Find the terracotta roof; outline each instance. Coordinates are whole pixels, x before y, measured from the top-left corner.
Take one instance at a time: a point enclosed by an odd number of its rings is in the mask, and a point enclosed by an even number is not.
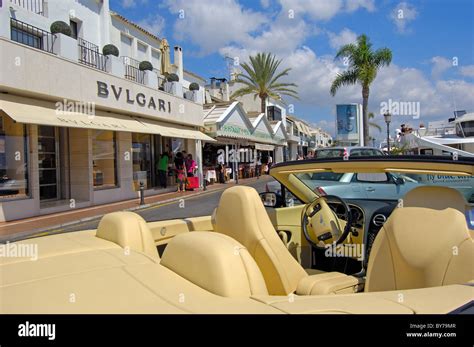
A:
[[[116,12],[110,11],[111,16],[113,16],[130,25],[154,39],[158,41],[161,41],[161,39],[157,36],[151,33],[142,27],[126,18]]]

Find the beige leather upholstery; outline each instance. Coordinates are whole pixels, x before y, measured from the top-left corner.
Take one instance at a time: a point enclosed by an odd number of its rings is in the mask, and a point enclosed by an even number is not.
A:
[[[214,231],[230,236],[245,246],[255,260],[263,275],[268,291],[272,295],[287,295],[295,292],[302,295],[323,294],[346,292],[354,292],[357,281],[350,276],[339,273],[335,277],[328,278],[325,274],[309,276],[306,272],[290,253],[276,232],[256,190],[250,187],[238,186],[227,189],[223,194],[219,204],[212,217]],[[303,281],[299,288],[300,281]]]
[[[350,276],[337,272],[328,272],[305,277],[299,283],[297,287],[296,294],[301,295],[312,295],[335,294],[344,294],[358,292],[359,281],[356,277]]]
[[[188,225],[189,229],[189,231],[213,231],[213,228],[211,220],[211,216],[203,216],[201,217],[196,217],[188,218],[184,219]]]
[[[376,237],[369,259],[365,289],[368,292],[407,289],[422,288],[466,283],[474,278],[474,243],[469,234],[464,214],[455,209],[449,208],[442,210],[438,210],[416,207],[405,207],[395,209]]]
[[[253,295],[268,295],[263,277],[257,265],[246,249],[239,243],[228,236],[211,232],[196,232],[177,235],[170,241],[163,254],[160,264],[166,267],[187,280],[212,293],[226,297],[249,297]]]
[[[466,209],[466,201],[462,194],[457,190],[452,188],[440,186],[420,186],[409,191],[403,198],[403,207],[424,207],[438,210],[442,210],[448,208],[454,208],[465,214]]]
[[[115,212],[104,215],[99,224],[96,235],[99,238],[110,241],[120,246],[126,250],[131,250],[145,254],[154,259],[159,261],[159,256],[151,233],[144,219],[136,213],[130,212]]]
[[[237,186],[226,189],[222,195],[213,219],[215,231],[230,236],[245,246],[255,260],[262,272],[270,295],[286,295],[295,291],[300,280],[308,275],[291,255],[280,239],[271,222],[256,190],[250,187]]]
[[[189,232],[189,227],[187,222],[178,218],[173,220],[160,221],[152,222],[148,222],[147,224],[150,230],[156,246],[166,244],[174,237],[179,234]]]

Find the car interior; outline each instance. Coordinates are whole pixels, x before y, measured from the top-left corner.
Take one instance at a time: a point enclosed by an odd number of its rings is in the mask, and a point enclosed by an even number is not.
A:
[[[420,186],[410,191],[403,199],[403,203],[390,201],[350,200],[332,196],[319,196],[295,177],[294,172],[326,170],[337,172],[355,172],[369,169],[374,172],[389,170],[465,174],[473,175],[473,163],[430,163],[411,161],[366,160],[362,158],[350,162],[339,160],[306,162],[288,165],[276,165],[270,174],[304,203],[294,207],[266,208],[256,189],[237,185],[225,190],[213,215],[177,220],[146,222],[134,212],[114,212],[103,216],[97,229],[56,235],[34,239],[41,251],[40,259],[35,262],[20,258],[0,258],[1,283],[0,294],[5,300],[1,308],[2,312],[107,313],[371,313],[449,313],[471,302],[474,294],[474,234],[466,222],[466,211],[473,208],[456,189],[438,186]],[[336,245],[345,248],[358,247],[364,254],[325,259],[323,254]],[[68,298],[74,294],[76,301],[72,304]],[[18,241],[25,244],[32,240]]]

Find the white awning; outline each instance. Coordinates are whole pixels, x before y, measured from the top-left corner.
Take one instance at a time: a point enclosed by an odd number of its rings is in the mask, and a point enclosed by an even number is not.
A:
[[[199,131],[175,125],[165,124],[144,118],[123,115],[101,111],[97,111],[89,115],[84,113],[72,112],[66,112],[56,109],[51,102],[30,99],[22,97],[5,94],[0,94],[0,112],[7,115],[17,122],[27,124],[45,125],[63,127],[119,131],[139,133],[157,134],[169,137],[184,138],[214,142],[215,140]]]

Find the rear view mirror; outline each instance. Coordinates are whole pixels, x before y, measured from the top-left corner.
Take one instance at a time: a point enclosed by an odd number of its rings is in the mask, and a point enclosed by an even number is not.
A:
[[[279,194],[272,192],[265,192],[259,194],[262,201],[265,207],[269,207],[276,208],[283,206],[283,200],[280,194]]]

